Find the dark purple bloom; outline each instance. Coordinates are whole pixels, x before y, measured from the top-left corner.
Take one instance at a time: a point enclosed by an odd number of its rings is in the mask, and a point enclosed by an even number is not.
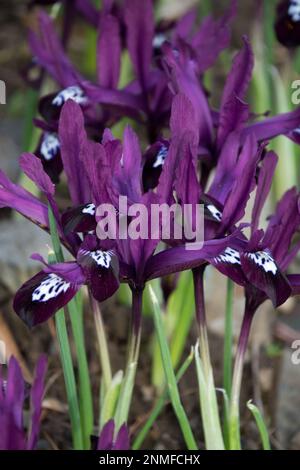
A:
[[[96,300],[102,301],[111,296],[118,289],[119,283],[119,268],[118,259],[112,249],[108,249],[107,243],[103,242],[104,248],[100,247],[97,239],[92,236],[87,236],[81,246],[77,255],[77,262],[69,262],[46,265],[46,267],[32,278],[23,284],[16,294],[14,300],[14,308],[19,317],[30,327],[46,321],[69,302],[75,295],[83,284],[87,284]],[[37,255],[35,259],[42,260]]]
[[[19,364],[14,357],[10,358],[6,380],[1,373],[0,380],[0,419],[1,423],[0,450],[32,450],[36,448],[39,431],[39,427],[44,389],[44,381],[46,372],[47,362],[46,357],[42,356],[39,360],[36,369],[34,381],[31,388],[30,395],[30,425],[27,433],[24,428],[23,413],[24,402],[26,397],[25,388],[25,384]]]
[[[228,139],[230,139],[232,134],[240,133],[240,145],[244,144],[246,139],[251,135],[260,143],[282,134],[295,140],[294,130],[299,127],[300,117],[300,109],[291,112],[264,119],[258,122],[254,122],[248,104],[244,101],[246,92],[251,78],[253,66],[253,55],[249,41],[244,37],[244,46],[234,59],[231,70],[226,80],[219,112],[213,112],[210,108],[206,94],[197,73],[197,62],[188,49],[181,46],[175,51],[169,44],[163,45],[164,53],[163,58],[173,93],[181,93],[188,97],[194,107],[195,122],[199,129],[199,136],[198,151],[202,172],[202,183],[205,184],[212,169],[218,161]]]
[[[128,427],[124,424],[121,426],[116,435],[114,435],[115,431],[115,424],[113,420],[109,420],[103,427],[100,433],[97,446],[97,450],[130,450],[129,433]]]
[[[265,232],[257,229],[264,200],[269,191],[277,159],[276,155],[272,152],[266,154],[260,171],[255,202],[253,210],[251,227],[252,231],[250,241],[241,239],[240,248],[234,249],[229,245],[223,253],[211,261],[219,270],[239,284],[245,287],[248,307],[254,313],[260,304],[269,297],[275,306],[282,304],[291,294],[292,287],[285,273],[296,254],[299,248],[299,243],[292,245],[294,235],[299,229],[300,224],[299,201],[299,195],[295,189],[287,191],[277,206],[275,214],[270,217],[268,226]]]
[[[203,247],[191,250],[186,249],[184,240],[179,241],[181,246],[154,254],[161,239],[160,227],[155,237],[144,239],[116,239],[114,245],[107,246],[92,236],[86,236],[87,231],[95,229],[95,208],[104,203],[111,203],[117,211],[119,196],[126,196],[130,205],[141,202],[149,211],[152,203],[173,204],[175,190],[180,203],[198,204],[202,195],[196,173],[198,127],[195,127],[194,108],[186,97],[179,95],[173,101],[170,125],[171,129],[170,143],[155,192],[150,189],[146,192],[142,184],[143,169],[141,152],[137,136],[130,128],[125,129],[123,145],[113,137],[109,131],[105,131],[101,144],[88,140],[84,127],[83,116],[80,106],[70,99],[65,105],[60,119],[59,134],[62,161],[67,177],[73,206],[61,218],[54,199],[54,186],[45,172],[39,159],[30,154],[23,154],[21,161],[22,168],[45,194],[54,213],[61,238],[76,259],[74,262],[48,266],[21,287],[15,298],[15,310],[30,327],[45,321],[73,297],[82,284],[88,284],[94,297],[101,301],[113,294],[118,286],[118,263],[120,267],[120,280],[129,283],[132,288],[142,290],[146,281],[162,275],[196,267],[219,255],[229,243],[235,245],[235,225],[242,217],[244,208],[254,184],[255,169],[259,156],[255,139],[249,137],[239,153],[239,145],[235,144],[236,152],[230,163],[237,166],[227,184],[227,191],[223,200],[216,190],[206,197],[206,208],[216,220],[212,235],[206,236]],[[84,242],[80,242],[77,232],[83,232]],[[26,214],[29,209],[14,205]],[[229,228],[233,235],[228,238]],[[146,219],[150,228],[151,219]],[[217,173],[220,179],[221,168]]]

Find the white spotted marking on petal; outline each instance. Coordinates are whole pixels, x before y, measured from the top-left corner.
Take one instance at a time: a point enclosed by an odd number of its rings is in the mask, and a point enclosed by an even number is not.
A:
[[[224,251],[223,253],[216,257],[214,259],[216,263],[224,263],[241,265],[240,256],[239,252],[233,248],[227,247]]]
[[[66,282],[63,278],[53,273],[51,273],[44,279],[38,287],[36,287],[32,294],[32,301],[42,302],[46,302],[49,300],[58,296],[62,293],[64,293],[70,288],[70,283]]]
[[[160,149],[156,157],[156,159],[154,163],[153,164],[153,168],[156,168],[160,166],[163,166],[167,155],[168,151],[167,147],[164,144]]]
[[[53,105],[61,107],[68,99],[70,99],[81,105],[87,104],[88,100],[88,99],[83,90],[78,86],[74,85],[67,88],[59,92],[55,97],[52,102]]]
[[[273,275],[275,275],[278,269],[276,264],[274,260],[267,252],[263,251],[257,251],[259,252],[252,253],[248,253],[247,255],[256,265],[260,267],[266,272],[272,272]]]
[[[222,215],[221,211],[219,211],[213,204],[209,204],[208,203],[207,208],[211,214],[216,220],[220,222],[222,219]]]
[[[152,42],[152,47],[155,49],[160,49],[162,45],[167,39],[166,35],[162,33],[159,33],[155,35]]]
[[[297,134],[300,134],[300,127],[296,127],[298,128],[295,128],[293,132]]]
[[[299,22],[300,20],[300,0],[291,0],[290,3],[288,10],[288,14],[294,22]]]
[[[110,266],[111,262],[111,258],[112,252],[108,251],[107,252],[105,251],[97,250],[95,251],[84,251],[83,253],[91,257],[95,262],[98,266],[101,266],[108,269]]]
[[[58,140],[57,134],[53,133],[48,133],[48,132],[44,134],[40,149],[41,155],[46,159],[44,160],[50,161],[58,152],[60,148],[59,138]]]
[[[82,210],[82,213],[91,215],[92,216],[96,215],[95,214],[95,210],[96,208],[94,204],[93,203],[89,203],[91,204],[87,204]]]

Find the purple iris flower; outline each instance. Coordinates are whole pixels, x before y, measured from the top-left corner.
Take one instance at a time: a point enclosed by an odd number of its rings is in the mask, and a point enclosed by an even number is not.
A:
[[[258,122],[252,122],[254,117],[250,113],[249,106],[244,100],[251,77],[254,63],[253,53],[249,41],[244,37],[244,45],[241,51],[235,57],[224,87],[219,112],[212,111],[209,105],[207,96],[199,78],[196,61],[187,48],[182,47],[175,51],[168,45],[164,45],[164,55],[165,69],[169,76],[170,84],[175,94],[181,92],[188,97],[195,107],[195,118],[199,131],[199,157],[202,168],[202,181],[206,182],[211,170],[216,165],[221,151],[233,132],[241,132],[241,146],[249,135],[254,135],[257,142],[264,142],[281,134],[285,135],[290,138],[294,137],[294,130],[299,127],[300,119],[300,109],[291,112],[264,119]]]
[[[265,232],[258,229],[259,219],[263,204],[269,192],[273,175],[277,161],[277,156],[272,152],[268,152],[265,157],[259,172],[256,196],[252,214],[251,231],[251,236],[249,241],[241,239],[239,248],[227,247],[222,254],[210,261],[216,268],[239,284],[245,287],[246,297],[246,314],[252,316],[260,305],[269,297],[276,307],[285,302],[293,291],[292,281],[297,282],[297,277],[292,277],[290,281],[286,273],[289,266],[295,257],[299,249],[299,242],[294,244],[294,237],[300,226],[299,195],[295,188],[287,191],[279,202],[275,212],[269,219],[268,227]]]
[[[158,135],[160,128],[168,123],[170,113],[172,97],[169,89],[168,78],[164,72],[153,60],[156,37],[152,1],[126,0],[122,6],[114,2],[105,2],[102,10],[99,14],[99,25],[97,57],[97,68],[98,84],[93,84],[85,79],[73,66],[66,55],[55,32],[52,20],[44,12],[39,15],[39,34],[30,33],[30,45],[37,62],[50,73],[61,88],[58,92],[42,99],[40,105],[40,114],[52,125],[57,121],[61,106],[68,99],[73,99],[85,109],[86,123],[93,125],[95,129],[103,124],[109,126],[111,120],[125,114],[146,124],[150,142],[154,141]],[[228,45],[230,36],[229,25],[235,13],[235,0],[228,11],[220,20],[214,20],[210,17],[206,18],[197,30],[193,32],[193,25],[196,15],[193,10],[171,27],[168,42],[172,50],[176,50],[178,42],[191,50],[197,64],[197,71],[201,74],[212,65],[221,51]],[[135,72],[136,78],[122,90],[118,89],[121,50],[123,46],[127,47]],[[101,109],[95,109],[96,103],[101,104]]]
[[[116,436],[114,437],[115,424],[113,420],[109,420],[103,427],[100,433],[97,446],[97,450],[130,450],[129,433],[128,428],[124,423],[120,428]]]
[[[3,371],[1,371],[0,380],[0,419],[2,427],[0,438],[0,450],[35,450],[38,438],[44,388],[44,382],[47,365],[47,360],[45,356],[41,356],[39,360],[36,368],[34,380],[30,392],[30,424],[28,432],[25,431],[23,419],[23,414],[24,402],[26,398],[26,389],[25,384],[20,367],[17,361],[13,356],[9,359],[8,370],[6,380],[3,376]]]
[[[88,140],[84,129],[83,116],[80,106],[70,100],[64,106],[60,120],[59,132],[61,143],[62,160],[67,178],[73,207],[61,218],[54,199],[55,188],[50,179],[43,169],[39,159],[30,154],[23,154],[21,161],[21,165],[26,174],[34,181],[47,197],[57,221],[58,231],[62,241],[76,259],[74,261],[46,266],[43,270],[24,284],[16,294],[14,305],[16,312],[30,327],[46,320],[69,301],[83,284],[88,285],[95,299],[101,301],[110,296],[117,290],[119,281],[128,282],[133,290],[141,293],[147,280],[197,266],[204,263],[208,257],[216,256],[230,243],[226,237],[206,241],[201,249],[187,250],[184,244],[155,254],[161,235],[158,230],[157,237],[146,239],[121,239],[100,241],[93,235],[87,235],[86,231],[95,227],[95,208],[104,203],[110,203],[117,208],[118,196],[127,196],[130,205],[137,202],[142,203],[149,209],[152,203],[171,203],[173,196],[175,176],[181,156],[185,127],[179,125],[182,120],[182,103],[180,96],[173,104],[171,123],[171,129],[178,129],[177,135],[171,140],[167,162],[162,171],[156,192],[151,190],[144,192],[142,181],[142,158],[138,140],[134,132],[129,128],[125,129],[123,145],[113,137],[109,131],[104,132],[102,144]],[[47,207],[26,193],[26,199],[32,203],[22,206],[23,190],[2,177],[6,186],[0,190],[0,205],[9,205],[44,227],[48,225]],[[82,231],[84,238],[82,242],[77,231]],[[234,243],[232,235],[229,239]]]

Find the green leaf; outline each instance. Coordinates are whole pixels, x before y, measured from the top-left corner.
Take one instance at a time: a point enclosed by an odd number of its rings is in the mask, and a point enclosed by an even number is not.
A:
[[[113,418],[115,413],[118,401],[120,395],[121,385],[123,381],[123,371],[121,370],[115,374],[105,395],[102,403],[100,415],[100,429],[112,418]]]
[[[197,450],[197,445],[194,437],[186,414],[181,401],[174,371],[173,369],[171,357],[164,329],[160,307],[154,291],[150,285],[149,287],[150,293],[153,304],[154,312],[154,322],[160,348],[167,386],[169,394],[175,414],[179,423],[180,427],[188,449],[191,450]]]
[[[195,348],[195,354],[196,368],[198,380],[200,404],[205,440],[206,450],[224,450],[224,444],[219,416],[218,405],[217,403],[216,390],[214,386],[213,374],[211,369],[205,374],[202,359],[200,358],[199,347],[198,342]]]
[[[250,399],[247,403],[248,410],[249,409],[250,410],[254,417],[259,431],[264,451],[265,450],[271,450],[270,442],[267,428],[262,415],[258,407],[257,406],[253,404],[251,400]]]
[[[157,401],[149,417],[134,441],[132,447],[133,450],[138,450],[143,443],[147,435],[151,428],[163,409],[165,405],[168,398],[168,390],[166,386],[160,398]],[[184,362],[178,371],[176,377],[177,383],[179,382],[194,359],[194,353],[193,348],[190,354]]]

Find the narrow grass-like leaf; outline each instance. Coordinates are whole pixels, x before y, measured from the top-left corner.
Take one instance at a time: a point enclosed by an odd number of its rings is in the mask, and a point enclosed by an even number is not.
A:
[[[199,345],[197,344],[195,348],[195,358],[199,389],[199,394],[203,428],[205,437],[206,450],[224,450],[224,443],[222,434],[217,401],[216,392],[214,385],[213,375],[211,370],[205,373],[202,361],[199,352]]]
[[[176,369],[181,360],[188,336],[194,317],[195,307],[193,289],[192,273],[189,270],[180,274],[176,288],[169,297],[163,319],[166,335],[169,340],[170,346],[170,350],[173,368]],[[164,372],[157,338],[154,338],[152,352],[152,384],[161,389],[164,384]]]
[[[189,450],[195,450],[198,448],[188,419],[182,404],[181,401],[175,375],[172,364],[170,352],[167,341],[162,320],[161,312],[158,301],[153,290],[150,285],[150,293],[153,304],[154,314],[154,322],[160,348],[167,385],[169,394],[175,414],[178,420],[184,439]]]
[[[270,442],[267,428],[262,415],[259,409],[256,405],[253,404],[251,400],[250,399],[247,403],[248,410],[249,409],[250,410],[254,417],[259,431],[264,451],[265,450],[271,450]]]
[[[120,394],[121,386],[123,379],[123,371],[119,370],[112,379],[110,386],[103,398],[103,401],[101,405],[100,416],[100,429],[111,419],[113,418],[115,413],[118,401]]]
[[[137,363],[132,361],[128,366],[125,376],[122,383],[115,415],[115,431],[117,432],[123,424],[123,423],[127,422],[129,410],[135,378]]]
[[[74,372],[70,347],[66,324],[65,315],[63,311],[59,312],[56,316],[57,334],[58,334],[61,351],[61,357],[66,385],[67,396],[70,410],[71,423],[73,436],[80,432],[81,442],[81,448],[90,449],[90,437],[93,425],[93,414],[91,388],[85,347],[84,342],[84,336],[82,320],[80,313],[77,308],[78,304],[74,298],[67,306],[70,316],[75,343],[78,362],[79,378],[79,394],[80,400],[78,401],[75,377]],[[51,238],[56,259],[59,262],[63,262],[64,258],[57,230],[54,216],[51,207],[49,206],[48,213]]]
[[[141,446],[154,423],[160,414],[164,407],[168,398],[168,390],[166,386],[164,391],[157,401],[149,417],[134,441],[132,447],[133,450],[138,450]],[[179,382],[189,367],[192,362],[194,357],[194,353],[193,348],[190,354],[181,366],[177,372],[176,377],[177,383]]]

